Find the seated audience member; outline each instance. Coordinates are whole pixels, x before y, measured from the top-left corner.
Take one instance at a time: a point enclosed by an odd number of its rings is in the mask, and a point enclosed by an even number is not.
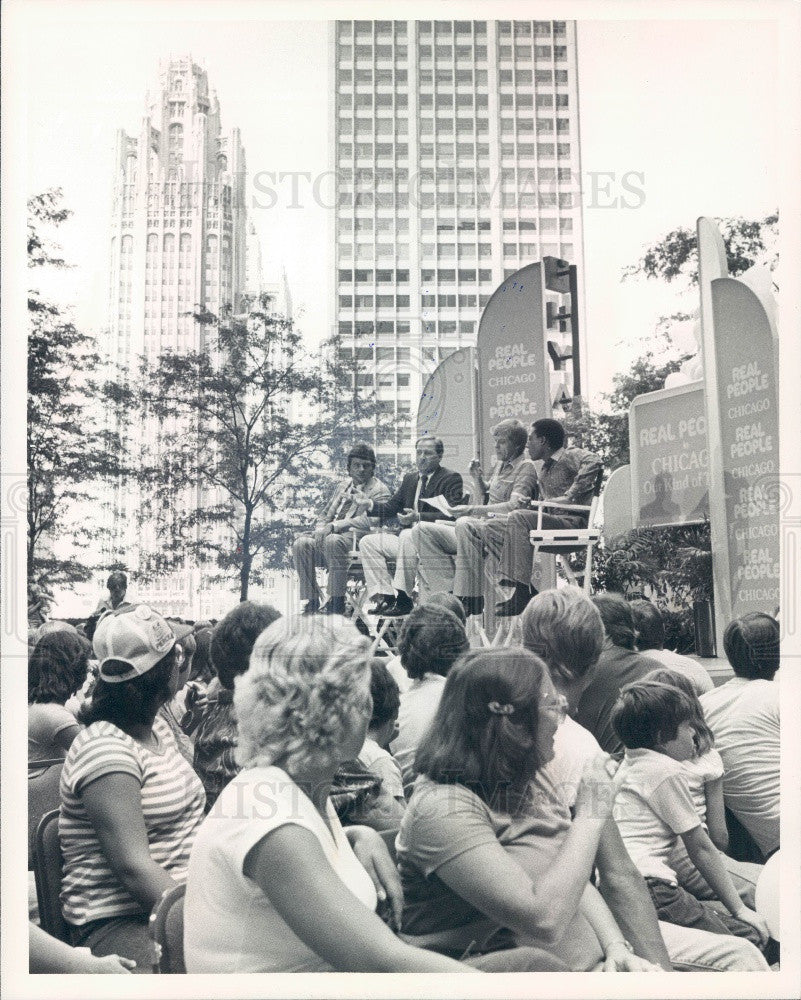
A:
[[[696,696],[713,689],[714,684],[707,670],[697,661],[692,658],[664,648],[664,623],[659,608],[650,601],[643,599],[629,601],[634,617],[634,622],[637,635],[636,645],[639,652],[645,653],[652,659],[660,661],[663,666],[684,675],[692,681]]]
[[[436,714],[416,755],[418,775],[396,842],[405,900],[404,932],[413,936],[449,932],[447,947],[459,948],[476,941],[493,950],[525,943],[543,946],[576,972],[601,966],[610,971],[642,971],[657,968],[633,954],[605,903],[590,882],[598,841],[611,809],[612,793],[606,755],[598,755],[586,772],[576,800],[574,820],[553,788],[533,784],[538,772],[553,756],[553,737],[564,714],[563,700],[555,693],[542,660],[525,650],[500,648],[470,651],[452,666]]]
[[[50,631],[40,639],[30,655],[28,669],[28,761],[55,759],[65,756],[80,728],[75,716],[64,705],[80,689],[86,680],[91,647],[88,641],[73,631]]]
[[[602,462],[597,455],[583,448],[565,446],[566,438],[564,426],[558,421],[548,417],[533,422],[528,444],[528,453],[531,459],[543,462],[538,475],[539,499],[573,505],[590,506]],[[546,508],[542,511],[520,508],[510,512],[502,531],[503,537],[498,569],[500,584],[515,587],[510,597],[496,606],[496,616],[513,617],[521,613],[532,596],[533,548],[530,543],[530,531],[540,526],[547,529],[587,527],[588,513],[556,508]]]
[[[165,722],[170,728],[180,751],[192,767],[194,759],[194,748],[193,743],[182,727],[182,721],[186,713],[187,683],[191,672],[193,658],[196,647],[195,640],[191,632],[180,640],[177,646],[177,653],[179,669],[175,695],[160,707],[157,716]]]
[[[253,646],[260,633],[281,616],[271,605],[241,602],[214,629],[211,646],[211,656],[221,686],[208,697],[206,709],[195,736],[194,767],[203,782],[207,795],[206,811],[211,810],[222,789],[239,771],[236,755],[238,732],[233,696],[234,679],[247,671]],[[375,775],[354,759],[346,763],[337,774],[334,800],[338,809],[351,820],[380,829],[390,829],[397,825],[399,818],[398,804],[390,793],[383,790]]]
[[[371,679],[370,690],[373,708],[364,744],[358,759],[373,773],[380,777],[384,787],[401,805],[401,810],[396,815],[399,824],[405,802],[401,769],[387,748],[397,732],[400,697],[398,686],[390,674],[383,660],[375,657],[371,660]]]
[[[692,701],[682,690],[670,684],[644,680],[625,687],[612,714],[613,724],[627,751],[615,779],[616,793],[614,816],[631,857],[644,876],[659,916],[675,924],[744,937],[763,948],[770,936],[764,919],[744,904],[732,882],[719,851],[715,847],[696,810],[682,763],[697,756]],[[667,860],[680,837],[691,861],[728,912],[700,900],[680,885]]]
[[[135,961],[114,954],[97,958],[84,948],[74,948],[62,941],[53,937],[36,925],[29,923],[29,974],[130,974],[135,967]]]
[[[725,815],[723,792],[723,762],[714,746],[714,737],[705,720],[704,714],[692,680],[685,675],[664,667],[647,675],[645,680],[672,685],[683,691],[690,699],[693,709],[691,723],[695,733],[696,757],[681,762],[687,778],[691,796],[697,813],[713,844],[720,850],[724,863],[741,898],[752,910],[755,905],[755,888],[763,866],[746,862],[740,862],[726,856],[729,838]],[[692,864],[680,838],[668,861],[680,884],[699,899],[715,899],[715,894]]]
[[[470,967],[440,955],[406,945],[374,912],[380,899],[393,923],[400,923],[402,896],[396,869],[379,834],[363,827],[342,828],[328,797],[332,780],[341,763],[359,754],[371,712],[370,697],[369,643],[353,626],[338,618],[300,617],[275,621],[256,641],[248,671],[237,679],[234,702],[239,723],[239,775],[223,790],[212,812],[205,818],[192,853],[184,911],[185,960],[189,973],[290,972],[421,972],[470,971]],[[541,968],[535,951],[526,951],[513,969]]]
[[[774,618],[762,613],[751,613],[731,622],[724,631],[724,650],[735,675],[733,679],[703,695],[700,700],[724,767],[723,792],[725,803],[753,839],[765,858],[780,847],[780,743],[779,686],[774,679],[780,664],[779,626]]]
[[[445,608],[455,614],[464,627],[467,621],[465,608],[462,602],[452,594],[444,592],[435,592],[428,597],[424,603],[428,606],[436,606]],[[398,685],[400,693],[403,694],[411,687],[412,683],[401,662],[401,658],[398,654],[388,659],[386,665],[389,672]]]
[[[592,677],[582,693],[574,717],[578,723],[591,732],[605,752],[618,756],[622,755],[623,746],[611,723],[611,714],[622,686],[641,679],[649,672],[662,666],[660,662],[636,651],[636,633],[631,605],[618,593],[601,593],[591,598],[601,616],[606,634],[606,642]]]
[[[164,619],[149,607],[142,605],[107,614],[94,634],[94,650],[100,665],[99,680],[80,720],[86,725],[72,743],[62,771],[59,834],[64,863],[61,896],[62,908],[74,945],[89,947],[94,955],[118,954],[135,960],[138,972],[150,972],[155,958],[147,924],[150,912],[165,891],[184,878],[194,837],[202,819],[205,798],[200,781],[178,750],[169,727],[157,717],[158,708],[174,694],[177,677],[176,635]]]
[[[470,470],[473,483],[473,496],[470,504],[456,508],[453,516],[457,518],[455,523],[440,521],[421,521],[415,529],[419,554],[419,575],[421,600],[439,590],[457,593],[468,614],[480,614],[483,609],[483,586],[485,573],[497,577],[497,560],[500,555],[502,540],[501,526],[505,525],[507,514],[527,503],[536,491],[537,475],[533,461],[525,455],[528,432],[524,424],[517,419],[506,419],[492,428],[497,459],[489,483],[484,480],[482,468],[476,459],[471,463]],[[494,522],[493,531],[489,532],[490,518]],[[485,571],[485,560],[491,561]]]
[[[748,941],[659,921],[644,879],[629,857],[614,819],[610,816],[601,836],[595,862],[599,875],[599,889],[624,934],[642,956],[664,967],[692,971],[743,971],[764,970],[765,961],[759,951]],[[569,714],[574,711],[584,689],[591,679],[604,644],[604,627],[599,612],[590,599],[577,587],[546,590],[534,597],[521,617],[523,646],[545,660],[556,691],[565,697]],[[568,714],[557,731],[554,740],[554,758],[542,769],[572,812],[585,765],[601,751],[598,742]]]
[[[237,739],[237,726],[233,703],[234,679],[246,671],[253,646],[260,633],[280,617],[279,612],[270,605],[246,601],[238,604],[220,621],[213,631],[210,646],[210,656],[220,686],[207,694],[208,702],[194,738],[194,768],[203,783],[206,795],[206,811],[211,809],[222,789],[238,772],[235,754]]]
[[[387,501],[379,502],[362,495],[357,498],[361,508],[371,515],[380,519],[383,531],[364,536],[359,544],[368,596],[375,598],[373,612],[385,616],[404,616],[413,609],[412,597],[418,565],[416,537],[411,528],[422,521],[430,522],[443,517],[442,513],[421,501],[441,495],[453,506],[463,501],[461,475],[441,466],[444,449],[443,440],[427,435],[417,439],[415,446],[417,471],[406,474],[397,490]],[[394,517],[402,528],[397,536],[383,526]],[[390,575],[388,563],[395,561],[394,577]]]
[[[293,561],[299,579],[300,599],[306,601],[305,613],[344,614],[348,562],[354,539],[361,539],[371,528],[365,512],[354,501],[354,493],[358,490],[364,496],[377,501],[386,501],[390,496],[390,491],[375,475],[376,455],[368,444],[355,444],[347,458],[347,476],[338,483],[334,493],[327,505],[319,514],[314,531],[299,535],[293,543]],[[328,598],[322,608],[315,570],[318,565],[328,568]]]
[[[461,654],[468,650],[469,644],[464,627],[459,619],[444,607],[425,604],[414,610],[404,623],[398,642],[398,649],[403,667],[412,682],[410,688],[401,695],[398,722],[398,732],[391,745],[392,753],[401,768],[405,789],[411,784],[415,776],[414,759],[418,746],[436,711],[448,671]]]

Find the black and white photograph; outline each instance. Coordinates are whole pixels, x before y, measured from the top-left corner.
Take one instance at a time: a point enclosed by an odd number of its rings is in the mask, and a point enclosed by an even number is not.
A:
[[[6,998],[200,997],[796,997],[801,995],[801,524],[801,5],[793,0],[449,2],[326,0],[6,0],[2,12],[2,796],[0,956]],[[27,705],[27,781],[20,765]]]

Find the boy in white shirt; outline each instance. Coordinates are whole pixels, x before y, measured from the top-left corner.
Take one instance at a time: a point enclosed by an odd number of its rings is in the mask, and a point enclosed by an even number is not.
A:
[[[645,680],[624,687],[612,714],[612,725],[626,748],[625,757],[614,779],[618,790],[612,812],[630,855],[645,879],[660,919],[684,926],[744,937],[763,948],[769,937],[765,920],[744,904],[734,886],[720,854],[708,835],[694,806],[682,761],[692,760],[696,755],[695,731],[692,724],[693,706],[686,693],[671,685]],[[679,885],[668,858],[680,837],[691,860],[729,913],[708,902],[702,902]]]

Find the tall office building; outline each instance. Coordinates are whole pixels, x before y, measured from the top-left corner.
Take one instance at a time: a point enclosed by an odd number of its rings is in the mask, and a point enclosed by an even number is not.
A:
[[[411,420],[379,453],[399,464],[411,459],[416,409],[426,378],[438,362],[458,348],[474,344],[482,310],[498,283],[523,265],[550,254],[576,264],[582,280],[582,220],[575,22],[555,21],[358,21],[334,22],[330,28],[330,144],[338,194],[330,228],[336,257],[329,284],[330,326],[341,335],[344,352],[359,359],[359,384],[373,388],[393,417]]]
[[[170,60],[160,66],[158,88],[146,100],[146,112],[137,136],[117,132],[110,247],[109,353],[119,373],[125,374],[140,353],[151,359],[168,350],[180,352],[205,349],[207,327],[195,321],[193,312],[204,309],[218,315],[227,305],[237,312],[246,281],[245,157],[238,128],[223,131],[217,94],[209,90],[207,72],[187,57]],[[139,499],[120,489],[113,499],[114,540],[105,559],[122,561],[136,573],[139,540],[155,545],[152,525],[137,530],[135,514]],[[186,572],[174,574],[148,589],[147,597],[157,607],[164,601],[171,611],[178,611],[184,598],[189,602],[197,585],[197,572],[188,566]],[[149,440],[154,428],[145,427],[134,431]],[[145,588],[137,586],[140,598]]]

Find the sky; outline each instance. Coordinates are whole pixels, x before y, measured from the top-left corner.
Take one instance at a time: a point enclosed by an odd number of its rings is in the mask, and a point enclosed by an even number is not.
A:
[[[31,194],[51,186],[63,186],[66,204],[76,213],[62,231],[64,248],[75,269],[61,278],[65,299],[75,302],[76,318],[84,327],[97,332],[104,322],[109,217],[115,129],[136,133],[145,106],[146,89],[156,86],[159,59],[188,52],[207,69],[211,86],[218,91],[224,127],[239,126],[251,179],[251,191],[262,205],[252,211],[270,279],[285,266],[302,330],[314,342],[326,334],[327,210],[311,197],[311,182],[301,181],[300,207],[291,208],[292,198],[288,180],[276,185],[279,199],[272,209],[252,186],[254,176],[294,171],[307,172],[313,180],[328,170],[328,86],[325,20],[266,20],[284,9],[271,3],[240,9],[252,19],[227,20],[226,11],[240,8],[188,3],[130,7],[113,2],[104,6],[29,4],[33,12],[20,69],[24,73],[28,130],[26,183]],[[623,268],[639,258],[643,247],[681,224],[692,228],[698,215],[762,217],[775,209],[779,199],[779,118],[776,99],[778,50],[777,25],[769,20],[578,20],[579,105],[585,209],[586,326],[591,395],[610,389],[613,375],[640,352],[660,316],[697,303],[661,281],[621,280]],[[714,8],[673,6],[697,14]],[[646,8],[622,8],[640,17]]]

